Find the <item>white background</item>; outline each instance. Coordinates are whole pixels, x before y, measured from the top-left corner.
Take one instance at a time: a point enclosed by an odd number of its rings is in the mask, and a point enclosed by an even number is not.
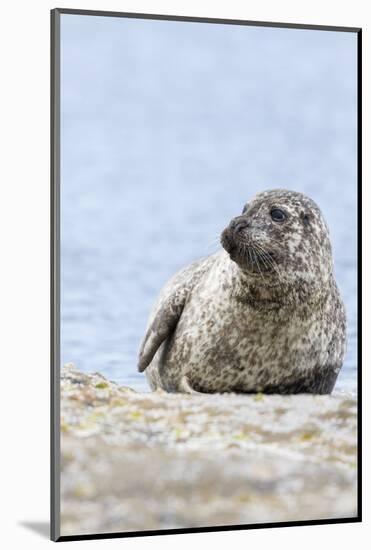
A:
[[[0,349],[1,461],[0,478],[1,512],[1,543],[4,548],[35,548],[54,544],[38,531],[49,519],[49,162],[49,63],[50,9],[57,7],[126,11],[331,25],[363,27],[364,77],[364,158],[363,189],[364,218],[371,198],[369,165],[365,151],[370,151],[369,134],[370,60],[367,54],[370,49],[368,1],[266,0],[251,2],[232,0],[143,1],[96,0],[53,3],[47,0],[19,0],[2,6],[0,25],[1,54],[0,115],[1,140],[0,213],[0,278]],[[112,547],[167,549],[175,544],[178,548],[233,545],[236,549],[254,545],[262,549],[273,546],[287,549],[335,546],[339,549],[365,548],[367,533],[370,539],[369,517],[370,467],[369,438],[364,440],[364,494],[364,523],[334,526],[320,526],[250,531],[181,535],[99,541],[69,542],[68,547]],[[371,382],[367,371],[370,346],[365,328],[363,386],[366,395]],[[365,280],[369,280],[370,257],[366,254],[369,220],[365,219],[363,263],[366,271]],[[366,399],[363,415],[366,435],[371,400]],[[365,287],[363,300],[365,310],[371,294]],[[369,315],[365,319],[365,327],[369,326]]]

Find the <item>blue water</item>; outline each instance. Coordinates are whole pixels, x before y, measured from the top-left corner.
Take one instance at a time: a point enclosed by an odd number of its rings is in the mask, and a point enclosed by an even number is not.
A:
[[[138,389],[148,389],[145,376],[136,373],[136,356],[151,305],[164,282],[182,266],[217,249],[217,238],[227,223],[257,191],[275,187],[284,187],[304,192],[320,204],[331,229],[336,275],[348,312],[348,352],[336,389],[355,391],[356,383],[356,36],[348,33],[266,28],[62,15],[61,274],[61,359],[87,371],[99,371],[110,378]]]

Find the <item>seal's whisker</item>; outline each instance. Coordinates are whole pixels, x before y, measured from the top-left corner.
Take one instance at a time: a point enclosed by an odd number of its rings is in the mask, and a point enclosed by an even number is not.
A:
[[[273,261],[269,255],[262,249],[261,248],[260,253],[261,257],[264,264],[268,272],[269,271],[271,267],[272,268],[276,271],[280,285],[281,283],[281,279],[280,275],[275,268]]]
[[[249,248],[246,246],[240,243],[238,245],[238,251],[239,255],[249,261]]]
[[[250,247],[248,247],[247,251],[248,249],[249,260],[251,264],[253,263],[251,251]]]
[[[271,256],[267,255],[266,257],[271,266],[275,271],[277,274],[278,279],[280,284],[284,283],[283,282],[283,279],[281,271],[277,263]]]
[[[266,260],[276,272],[280,283],[281,285],[283,281],[282,279],[282,275],[277,263],[274,259],[262,246],[262,245],[255,243],[255,246],[260,249],[262,253],[263,253]]]
[[[205,249],[209,251],[217,251],[220,247],[220,243],[216,243],[216,242],[214,243],[210,243],[206,245]]]
[[[265,278],[261,270],[259,261],[258,260],[257,258],[257,264],[259,271],[260,274],[263,280],[265,280]],[[259,251],[257,251],[254,249],[253,248],[254,252],[255,258],[259,257]]]
[[[209,240],[208,239],[207,245],[214,244],[220,244],[220,235],[214,237]]]
[[[266,255],[263,251],[258,249],[258,254],[264,265],[267,270],[269,270],[269,265],[270,265],[267,260]]]

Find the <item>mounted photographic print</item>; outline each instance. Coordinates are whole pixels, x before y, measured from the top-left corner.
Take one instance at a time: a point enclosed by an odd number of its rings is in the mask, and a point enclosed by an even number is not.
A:
[[[52,539],[65,540],[361,521],[359,398],[361,376],[359,331],[360,309],[360,89],[361,29],[57,9],[52,15]]]

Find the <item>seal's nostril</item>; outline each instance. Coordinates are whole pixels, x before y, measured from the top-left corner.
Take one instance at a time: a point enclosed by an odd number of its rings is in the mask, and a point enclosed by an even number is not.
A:
[[[241,232],[242,230],[249,226],[249,223],[245,220],[241,221],[240,221],[234,225],[234,231],[237,233]]]

